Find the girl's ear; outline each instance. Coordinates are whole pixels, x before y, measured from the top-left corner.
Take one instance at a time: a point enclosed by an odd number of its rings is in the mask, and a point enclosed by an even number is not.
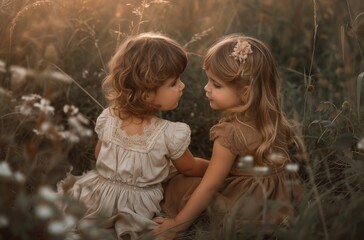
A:
[[[155,94],[154,92],[150,91],[146,92],[145,91],[142,95],[142,99],[147,102],[150,103],[153,101]]]

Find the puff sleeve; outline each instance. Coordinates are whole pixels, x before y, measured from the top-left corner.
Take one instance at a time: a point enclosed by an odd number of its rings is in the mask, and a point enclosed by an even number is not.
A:
[[[110,112],[109,108],[107,108],[103,110],[103,111],[98,117],[96,121],[95,127],[94,130],[97,134],[99,139],[103,139],[103,138],[105,134],[105,126],[110,113],[109,110]]]
[[[167,157],[173,160],[177,159],[182,156],[183,153],[185,152],[189,145],[191,140],[190,136],[191,132],[190,128],[187,124],[179,122],[177,122],[169,125],[166,130],[167,143],[168,151],[169,149],[169,154]]]
[[[223,146],[227,148],[234,154],[239,155],[247,152],[246,141],[246,140],[243,134],[239,134],[240,131],[232,124],[228,122],[223,122],[213,126],[210,130],[210,140],[213,141],[217,140]]]

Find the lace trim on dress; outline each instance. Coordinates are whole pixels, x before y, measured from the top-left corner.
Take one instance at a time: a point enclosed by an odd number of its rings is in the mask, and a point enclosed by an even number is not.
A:
[[[156,118],[151,118],[151,123],[144,128],[144,133],[140,135],[135,135],[129,136],[122,128],[122,120],[116,117],[112,117],[108,131],[110,141],[126,149],[136,151],[143,152],[147,152],[151,149],[155,142],[156,138],[158,138],[161,132],[165,129],[167,125],[167,121]]]

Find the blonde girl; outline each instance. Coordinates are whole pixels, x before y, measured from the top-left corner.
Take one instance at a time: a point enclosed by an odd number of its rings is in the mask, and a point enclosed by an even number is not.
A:
[[[98,221],[113,233],[117,239],[136,239],[157,225],[152,219],[161,213],[160,203],[163,198],[163,192],[162,183],[166,184],[172,174],[177,170],[187,176],[202,176],[206,169],[208,164],[206,160],[194,158],[188,149],[190,141],[190,127],[183,123],[164,120],[158,116],[161,111],[173,110],[177,107],[185,86],[179,77],[187,65],[187,55],[183,48],[175,41],[164,35],[150,32],[128,37],[124,40],[109,63],[109,74],[103,82],[102,87],[109,102],[109,107],[102,112],[97,119],[95,130],[99,138],[95,151],[97,160],[95,169],[77,177],[70,175],[57,185],[59,192],[73,197],[83,202],[87,210],[81,221]],[[185,178],[179,176],[179,180],[173,182],[174,186],[181,189],[174,192],[175,204],[180,204],[179,200],[184,197],[187,190],[197,185],[194,178]],[[79,224],[75,226],[74,233],[78,233]],[[175,205],[172,201],[165,205]]]
[[[229,233],[235,232],[245,224],[252,224],[256,226],[267,223],[286,226],[292,218],[293,209],[291,204],[300,197],[302,189],[300,183],[300,178],[296,172],[287,172],[285,166],[292,163],[289,152],[290,146],[294,143],[296,138],[280,106],[280,80],[272,54],[264,43],[254,38],[241,35],[229,35],[216,42],[208,51],[205,57],[203,67],[209,80],[204,88],[211,108],[215,110],[220,110],[224,113],[218,124],[212,127],[210,131],[210,138],[213,142],[213,149],[210,163],[200,184],[193,193],[185,206],[175,218],[160,220],[161,226],[152,231],[156,234],[166,231],[183,231],[210,205],[213,213],[222,213]]]

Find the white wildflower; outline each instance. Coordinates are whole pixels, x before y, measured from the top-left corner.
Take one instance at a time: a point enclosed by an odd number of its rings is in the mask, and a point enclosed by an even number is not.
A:
[[[147,2],[145,1],[143,2],[142,2],[141,6],[145,8],[147,8],[151,5]]]
[[[40,111],[46,114],[54,114],[54,107],[50,105],[50,101],[46,99],[41,99],[40,103],[34,103],[33,107],[39,108]]]
[[[254,173],[258,174],[259,175],[264,175],[268,173],[270,169],[269,168],[268,166],[255,166],[253,169]]]
[[[282,164],[284,163],[286,159],[283,155],[284,154],[273,152],[275,153],[269,154],[268,158],[272,163],[277,164]]]
[[[39,189],[39,195],[44,199],[50,201],[54,201],[58,199],[59,195],[49,187],[48,186],[44,186]]]
[[[253,160],[254,162],[253,156],[249,155],[245,155],[247,156],[240,157],[238,160],[238,163],[237,164],[239,168],[251,168],[253,165]]]
[[[9,178],[12,176],[12,172],[7,162],[3,161],[1,162],[0,163],[0,177],[4,177]]]
[[[88,125],[89,124],[89,120],[83,115],[80,113],[81,114],[77,114],[77,119],[83,124]]]
[[[297,172],[299,169],[299,165],[295,163],[288,163],[287,165],[286,163],[285,169],[290,172]]]
[[[47,219],[51,218],[54,214],[54,212],[51,207],[45,204],[39,204],[35,209],[35,215],[40,219]]]
[[[37,135],[43,135],[43,133],[42,133],[38,130],[37,129],[33,129],[33,132]]]
[[[360,138],[362,139],[357,143],[357,148],[361,150],[364,150],[364,138]]]
[[[80,137],[76,135],[76,134],[69,131],[62,131],[64,132],[59,132],[59,134],[61,138],[62,139],[67,140],[72,143],[78,143],[80,141]]]
[[[75,117],[70,117],[68,120],[68,122],[72,129],[76,131],[77,134],[84,137],[88,137],[92,136],[92,131],[89,129],[83,126],[82,124],[87,124],[90,122],[81,114],[77,114],[77,116]]]
[[[69,228],[75,225],[76,223],[76,218],[74,216],[70,215],[66,215],[63,221],[66,228]]]
[[[81,136],[86,137],[91,137],[93,133],[93,131],[89,129],[87,129],[85,128],[81,135]]]
[[[0,216],[0,228],[5,227],[7,227],[9,224],[9,222],[7,218],[5,217],[7,216],[1,215]]]
[[[25,80],[27,73],[28,70],[25,68],[18,66],[12,66],[8,69],[10,69],[11,75],[12,85],[19,84],[20,84],[25,81]]]
[[[86,70],[85,69],[82,73],[82,77],[85,79],[89,76],[89,72]]]
[[[37,94],[30,94],[28,95],[22,96],[21,99],[27,102],[34,102],[39,100],[43,98],[39,95]]]
[[[73,105],[69,105],[68,104],[64,105],[63,109],[64,113],[65,113],[72,116],[72,115],[76,115],[79,111],[79,109]]]
[[[15,173],[14,171],[14,176],[13,176],[15,181],[19,183],[24,183],[25,181],[26,180],[24,175],[20,172],[16,171]]]
[[[237,165],[239,168],[243,168],[244,166],[244,165],[242,161],[238,161]]]
[[[77,117],[69,117],[68,120],[68,122],[70,126],[78,131],[82,130],[82,126],[79,121]]]
[[[66,229],[66,227],[62,221],[56,220],[58,221],[55,221],[51,222],[48,226],[48,232],[54,235],[59,235],[65,233]]]
[[[33,110],[32,105],[30,105],[26,103],[23,104],[19,106],[18,105],[18,109],[20,113],[21,114],[27,116],[31,115],[32,111]]]
[[[49,122],[44,122],[40,125],[39,129],[33,129],[33,132],[37,135],[46,135],[52,127],[52,124]]]
[[[40,131],[45,133],[48,132],[52,125],[50,124],[52,123],[47,122],[43,122],[40,127]]]
[[[34,103],[42,99],[41,96],[40,96],[36,94],[30,94],[28,95],[23,96],[20,98],[24,101],[21,106],[16,106],[16,108],[19,112],[21,114],[27,116],[31,115],[31,114],[33,111],[33,107]]]

